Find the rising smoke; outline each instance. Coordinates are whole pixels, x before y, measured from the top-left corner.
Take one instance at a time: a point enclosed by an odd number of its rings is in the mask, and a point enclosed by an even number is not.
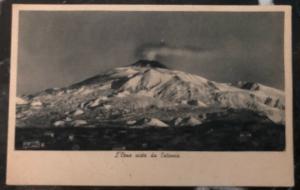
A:
[[[183,58],[194,57],[202,56],[210,52],[201,48],[193,47],[178,47],[166,45],[165,44],[161,45],[152,45],[146,44],[148,45],[144,45],[138,49],[137,54],[138,57],[143,59],[152,60],[157,60],[161,58],[172,57],[179,57]]]

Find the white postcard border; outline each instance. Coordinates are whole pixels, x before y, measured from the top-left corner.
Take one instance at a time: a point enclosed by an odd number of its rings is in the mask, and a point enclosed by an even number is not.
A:
[[[13,6],[12,34],[10,82],[9,115],[9,123],[7,165],[7,185],[53,185],[106,186],[293,186],[294,182],[293,162],[292,101],[291,33],[291,6],[229,6],[151,5],[23,5],[19,4]],[[116,151],[18,151],[14,149],[15,139],[15,106],[18,53],[19,11],[31,11],[184,11],[241,12],[272,12],[277,11],[284,12],[284,55],[286,106],[286,151],[272,151],[268,152],[258,151],[214,152],[202,151],[196,152],[180,151],[180,158],[114,158]],[[161,153],[159,151],[125,151],[129,153],[144,152],[149,153],[154,152]]]

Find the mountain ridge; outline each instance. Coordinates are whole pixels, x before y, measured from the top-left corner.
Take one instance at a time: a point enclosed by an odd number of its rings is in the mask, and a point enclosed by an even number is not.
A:
[[[140,111],[141,109],[146,116],[153,117],[158,115],[147,113],[152,110],[165,115],[169,112],[168,120],[174,120],[177,116],[172,117],[173,112],[178,111],[187,116],[194,117],[194,111],[202,114],[203,110],[243,109],[252,111],[266,116],[275,123],[284,123],[284,94],[282,91],[257,83],[237,82],[236,84],[220,83],[206,79],[200,76],[180,71],[172,70],[164,65],[157,61],[140,60],[128,66],[115,68],[103,74],[97,75],[65,88],[57,89],[48,89],[31,96],[27,96],[26,101],[18,101],[23,103],[17,105],[17,115],[18,119],[17,126],[25,126],[38,119],[47,119],[46,123],[51,126],[55,122],[64,120],[68,117],[75,121],[76,119],[87,120],[86,124],[93,123],[110,121],[112,117],[116,117],[121,121],[128,119],[135,120],[141,119]],[[70,114],[80,108],[83,113],[75,116]],[[161,121],[166,120],[163,116],[159,116]],[[52,113],[51,119],[46,118]],[[99,119],[90,119],[94,116]]]

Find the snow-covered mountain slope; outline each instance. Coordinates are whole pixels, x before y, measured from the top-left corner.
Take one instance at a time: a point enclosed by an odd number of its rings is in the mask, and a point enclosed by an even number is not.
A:
[[[62,121],[69,117],[73,123],[76,119],[93,121],[86,124],[94,125],[98,122],[111,122],[113,117],[117,118],[119,121],[128,120],[137,120],[144,116],[140,114],[147,114],[151,109],[162,113],[161,120],[170,120],[174,119],[176,110],[191,117],[194,109],[243,109],[252,111],[265,116],[276,123],[284,124],[284,93],[279,90],[256,83],[238,82],[236,84],[218,83],[193,74],[183,72],[169,69],[159,62],[153,61],[141,60],[131,65],[117,68],[62,89],[49,89],[33,95],[27,96],[21,104],[17,106],[17,126],[23,126],[32,125],[33,120],[35,125],[51,125],[59,120]],[[79,116],[71,115],[79,109],[84,112]]]

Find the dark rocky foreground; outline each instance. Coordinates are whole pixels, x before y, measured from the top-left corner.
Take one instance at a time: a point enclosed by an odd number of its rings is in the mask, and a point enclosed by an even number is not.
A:
[[[212,121],[199,126],[191,127],[179,127],[157,128],[152,127],[144,128],[112,127],[99,126],[96,128],[82,128],[84,127],[75,128],[16,128],[16,143],[15,145],[17,150],[167,150],[190,151],[282,151],[285,147],[285,137],[284,126],[271,123],[258,124],[252,123],[244,123],[240,125],[236,123]]]

